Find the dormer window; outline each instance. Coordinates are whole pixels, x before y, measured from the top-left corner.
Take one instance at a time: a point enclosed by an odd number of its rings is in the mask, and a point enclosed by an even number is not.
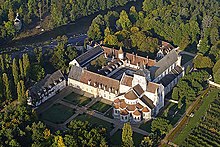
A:
[[[88,80],[88,85],[91,85],[91,80],[92,79]]]
[[[50,85],[47,87],[50,89],[53,87]]]
[[[57,83],[58,82],[54,81],[54,85],[57,85]]]
[[[46,92],[46,88],[45,89],[44,87],[43,92]]]
[[[62,78],[59,78],[59,81],[62,82],[63,81]]]

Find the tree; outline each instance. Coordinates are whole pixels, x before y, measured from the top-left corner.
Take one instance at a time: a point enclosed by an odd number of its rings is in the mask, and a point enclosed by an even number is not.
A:
[[[208,40],[205,36],[200,42],[198,48],[199,52],[204,55],[205,54],[207,53],[210,47],[208,43]]]
[[[19,66],[21,79],[25,78],[24,77],[24,71],[23,64],[21,59],[19,59]]]
[[[132,25],[131,21],[130,21],[128,16],[125,10],[122,10],[120,14],[119,18],[116,23],[119,27],[122,27],[122,29],[129,30],[130,29]]]
[[[218,60],[215,64],[213,68],[213,70],[212,68],[214,75],[218,70],[219,68],[220,70],[220,60]]]
[[[51,145],[54,147],[65,147],[65,146],[62,136],[55,136],[54,139],[54,143]]]
[[[178,95],[179,91],[178,93],[178,88],[176,87],[174,87],[172,94],[172,99],[177,100],[179,100],[179,93]]]
[[[33,80],[38,82],[39,81],[44,78],[45,74],[44,68],[37,64],[33,65],[32,64],[30,71],[30,78]]]
[[[148,137],[144,137],[144,138],[141,142],[140,147],[152,147],[153,146],[153,142],[152,139],[150,139],[149,135]]]
[[[218,83],[219,85],[220,83],[220,67],[214,74],[214,82]]]
[[[0,59],[1,69],[3,73],[5,71],[5,67],[4,62],[3,55],[0,55]]]
[[[14,83],[16,86],[19,81],[18,69],[17,65],[16,58],[13,59],[12,71],[14,79]]]
[[[29,58],[27,53],[25,54],[23,54],[22,59],[23,59],[23,63],[24,75],[27,79],[28,75],[30,68],[30,63]]]
[[[210,36],[210,40],[212,45],[214,45],[219,39],[219,35],[218,28],[215,27],[211,29]]]
[[[95,23],[96,24],[92,24],[89,28],[88,32],[87,33],[89,38],[93,39],[95,41],[101,40],[103,37],[102,38],[102,33],[99,25]]]
[[[6,73],[3,73],[3,77],[2,78],[4,85],[4,91],[6,99],[10,101],[11,100],[12,100],[11,90],[10,89],[10,85],[8,77]]]
[[[196,58],[194,58],[193,63],[194,63],[194,67],[199,69],[202,68],[212,68],[213,67],[213,63],[209,57],[204,56],[200,54],[199,55],[198,54]]]
[[[22,103],[23,99],[21,88],[21,85],[19,81],[17,84],[17,95],[19,103]]]
[[[151,130],[153,132],[159,132],[160,134],[164,134],[168,133],[171,128],[172,128],[171,124],[169,124],[169,121],[163,118],[158,118],[160,117],[157,118],[152,121]]]
[[[25,85],[23,80],[20,80],[21,90],[21,95],[24,100],[24,104],[26,101],[26,93],[25,95],[26,90]]]
[[[133,135],[132,129],[130,123],[124,123],[124,125],[122,129],[122,145],[126,147],[132,147],[134,143],[133,144],[132,133]]]

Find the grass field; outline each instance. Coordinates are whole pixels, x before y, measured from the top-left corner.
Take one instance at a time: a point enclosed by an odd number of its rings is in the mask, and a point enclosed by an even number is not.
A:
[[[99,101],[97,102],[93,105],[90,107],[92,109],[98,111],[102,113],[106,112],[107,110],[111,108],[111,106],[102,102]]]
[[[177,145],[181,145],[182,143],[195,127],[199,124],[199,120],[204,116],[205,112],[209,109],[209,105],[214,101],[215,98],[216,100],[219,90],[220,89],[213,89],[208,95],[203,98],[203,102],[197,111],[195,112],[194,117],[190,118],[188,123],[178,135],[174,138],[173,142],[177,144]]]
[[[113,119],[114,118],[112,114],[113,112],[113,108],[112,108],[109,110],[108,111],[104,116],[108,117]]]
[[[106,128],[108,133],[113,129],[113,125],[110,123],[95,117],[91,116],[92,115],[82,114],[84,115],[79,115],[75,118],[76,120],[87,121],[94,126],[96,127],[100,126],[98,127],[102,127]]]
[[[40,114],[40,119],[49,121],[53,123],[60,124],[64,122],[75,113],[75,110],[72,109],[65,106],[61,104],[54,104],[53,106],[44,112]]]
[[[121,139],[122,130],[118,130],[112,137],[111,135],[110,142],[112,146],[121,146],[122,138]],[[139,146],[141,142],[142,141],[144,136],[140,134],[133,132],[133,141],[135,146]]]
[[[74,105],[84,106],[90,102],[91,100],[91,98],[86,98],[88,97],[82,96],[81,95],[74,93],[72,93],[67,96],[63,98],[63,100],[68,102]]]

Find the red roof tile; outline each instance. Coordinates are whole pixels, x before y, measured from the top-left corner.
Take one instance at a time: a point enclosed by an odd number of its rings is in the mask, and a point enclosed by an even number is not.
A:
[[[133,92],[135,91],[131,90],[125,94],[125,98],[129,100],[134,100],[138,98],[138,96]]]
[[[142,112],[149,112],[149,109],[146,107],[145,106],[142,110]]]
[[[156,91],[159,87],[159,85],[155,83],[151,82],[148,82],[147,91],[153,93],[157,92]]]
[[[138,116],[142,114],[137,110],[132,113],[137,116]]]
[[[132,87],[132,83],[133,77],[129,76],[125,74],[121,80],[121,84],[124,85],[131,87]]]
[[[126,109],[125,110],[121,110],[120,113],[122,115],[128,115],[129,113]]]

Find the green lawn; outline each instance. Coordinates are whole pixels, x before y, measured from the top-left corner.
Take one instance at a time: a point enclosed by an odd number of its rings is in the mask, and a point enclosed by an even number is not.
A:
[[[97,102],[93,105],[90,107],[92,109],[100,112],[103,113],[105,112],[112,107],[112,106],[99,101]]]
[[[110,140],[110,144],[114,146],[121,146],[122,139],[121,138],[122,130],[118,130],[113,136],[111,136]],[[139,146],[141,142],[142,141],[144,136],[140,134],[133,132],[133,141],[135,146]]]
[[[190,55],[183,54],[182,56],[181,65],[183,65],[194,58],[193,56],[188,56]]]
[[[91,100],[91,98],[88,98],[84,96],[74,93],[72,93],[67,96],[63,98],[63,100],[68,102],[74,105],[84,106],[90,102]]]
[[[84,121],[88,121],[88,122],[96,127],[102,127],[106,128],[108,133],[113,129],[113,125],[110,123],[95,117],[91,116],[92,115],[82,114],[84,115],[79,115],[74,119]]]
[[[72,109],[61,104],[54,104],[54,105],[44,112],[39,115],[40,119],[45,120],[58,124],[60,124],[64,122],[75,113],[75,110]]]
[[[112,108],[109,110],[108,111],[104,116],[108,117],[113,119],[114,118],[112,114],[113,112],[113,108]]]
[[[152,120],[151,120],[149,121],[148,121],[144,123],[141,124],[139,128],[150,133],[151,133],[151,124]]]
[[[213,99],[216,99],[218,95],[219,89],[213,89],[208,95],[203,98],[203,102],[197,111],[195,112],[194,117],[190,118],[189,122],[188,123],[183,129],[180,133],[180,135],[179,133],[175,139],[174,137],[174,143],[178,144],[176,145],[181,145],[181,144],[185,139],[198,124],[200,119],[201,119],[203,115],[204,117],[205,112],[209,109],[209,105],[215,100]]]

